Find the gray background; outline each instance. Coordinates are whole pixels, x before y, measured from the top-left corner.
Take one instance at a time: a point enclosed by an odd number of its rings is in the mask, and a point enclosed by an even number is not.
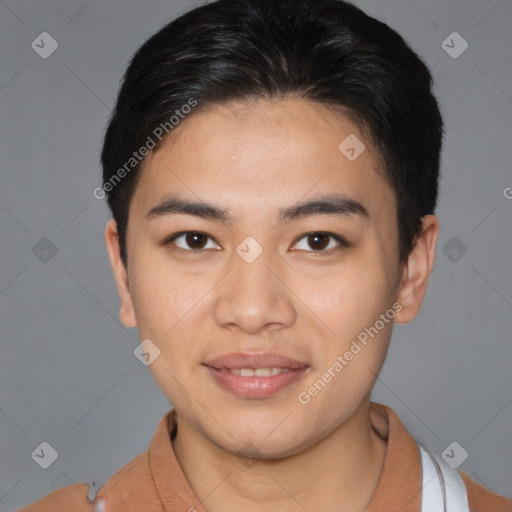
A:
[[[118,300],[103,241],[104,226],[109,217],[105,203],[94,198],[91,190],[101,184],[98,149],[122,72],[135,49],[168,20],[197,4],[191,1],[7,0],[0,2],[0,95],[2,184],[0,190],[1,253],[0,306],[2,341],[0,367],[0,511],[11,511],[57,488],[76,482],[103,482],[116,470],[147,447],[159,419],[170,407],[146,368],[132,354],[139,341],[135,330],[125,329],[118,321]],[[505,197],[512,186],[512,30],[512,3],[508,0],[362,0],[356,4],[399,31],[432,69],[447,125],[439,215],[442,221],[436,266],[421,314],[413,324],[396,327],[392,346],[373,398],[393,407],[413,435],[439,453],[455,440],[470,454],[460,468],[496,492],[512,495],[512,394],[511,355],[512,302],[511,241],[512,201]],[[30,454],[45,440],[58,451],[58,459],[47,469],[40,468]],[[43,31],[49,32],[60,46],[48,59],[42,59],[30,46]],[[461,57],[451,58],[441,44],[455,30],[470,44]],[[52,241],[58,252],[45,254],[43,236]],[[458,51],[459,42],[447,42]]]

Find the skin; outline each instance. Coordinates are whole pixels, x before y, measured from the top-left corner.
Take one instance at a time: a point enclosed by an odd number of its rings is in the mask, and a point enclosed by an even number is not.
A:
[[[209,107],[190,116],[171,133],[160,148],[147,157],[130,206],[127,234],[128,266],[121,261],[115,220],[110,220],[104,234],[120,297],[120,316],[125,325],[138,328],[141,340],[149,337],[162,353],[148,368],[178,413],[178,433],[173,447],[192,488],[210,512],[251,511],[344,510],[365,511],[375,490],[385,458],[386,444],[370,426],[370,393],[387,352],[392,328],[391,321],[305,406],[296,399],[347,351],[358,334],[372,325],[398,300],[403,307],[394,320],[400,323],[412,321],[419,310],[434,261],[439,224],[435,215],[423,217],[423,230],[405,264],[399,265],[395,192],[383,178],[370,143],[352,122],[316,104],[290,98],[274,102],[236,103]],[[275,352],[306,362],[310,367],[301,379],[270,398],[243,399],[217,386],[202,362],[230,352]],[[368,215],[321,213],[279,222],[279,209],[334,192],[362,204]],[[227,210],[233,219],[230,224],[180,213],[147,218],[148,214],[168,193],[187,200],[208,202]],[[355,161],[349,161],[337,147],[350,134],[355,134],[367,147]],[[254,262],[248,264],[235,250],[247,236],[253,237],[264,250]],[[208,235],[194,252],[184,237],[162,246],[163,239],[181,231],[199,231]],[[332,238],[321,238],[322,250],[306,235],[324,231],[344,238],[349,243],[345,247]]]

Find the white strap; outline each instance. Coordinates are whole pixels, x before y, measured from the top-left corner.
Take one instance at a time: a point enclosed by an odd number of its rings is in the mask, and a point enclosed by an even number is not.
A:
[[[98,502],[94,504],[94,512],[106,512],[106,503],[105,499],[103,499]]]
[[[465,485],[459,473],[448,465],[442,458],[437,455],[433,454],[421,445],[419,446],[422,462],[423,482],[422,505],[421,512],[470,512]]]
[[[106,503],[105,499],[97,501],[96,496],[99,490],[97,487],[95,482],[93,480],[92,484],[88,484],[88,499],[89,503],[93,504],[94,512],[106,512]]]

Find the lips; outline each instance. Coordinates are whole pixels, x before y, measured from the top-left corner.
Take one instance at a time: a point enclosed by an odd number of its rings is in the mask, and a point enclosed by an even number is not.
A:
[[[285,368],[295,370],[307,367],[308,365],[295,359],[274,353],[256,354],[232,353],[215,358],[205,362],[204,364],[211,367],[219,370],[226,369],[240,369],[277,368]]]
[[[301,378],[310,366],[305,363],[289,357],[274,353],[254,354],[232,353],[209,360],[203,363],[215,382],[225,390],[244,398],[264,398],[272,396]]]
[[[276,367],[272,368],[240,368],[242,369],[234,368],[230,369],[224,368],[220,370],[229,372],[235,375],[239,375],[243,377],[250,377],[254,376],[261,377],[268,377],[279,374],[283,372],[291,371],[290,368],[285,368]]]

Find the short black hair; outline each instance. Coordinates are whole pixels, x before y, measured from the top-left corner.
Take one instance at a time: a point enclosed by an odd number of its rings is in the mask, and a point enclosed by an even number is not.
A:
[[[134,55],[125,73],[114,109],[106,131],[101,157],[103,172],[102,194],[107,193],[109,207],[117,224],[123,262],[127,264],[126,235],[130,202],[137,184],[145,149],[154,150],[169,132],[186,116],[209,106],[238,100],[277,99],[293,96],[343,112],[365,129],[384,166],[384,175],[396,193],[400,263],[406,260],[421,229],[421,217],[434,212],[437,201],[443,122],[439,107],[432,91],[432,77],[428,68],[397,32],[353,5],[340,0],[218,0],[195,8],[166,25],[142,45]]]

